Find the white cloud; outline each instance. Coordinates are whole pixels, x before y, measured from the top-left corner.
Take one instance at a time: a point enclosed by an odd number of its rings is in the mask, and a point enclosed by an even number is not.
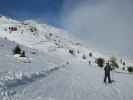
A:
[[[65,7],[65,17],[63,17],[64,21],[63,19],[64,28],[65,27],[77,36],[96,46],[96,47],[104,50],[108,52],[114,53],[115,52],[120,54],[123,55],[133,56],[133,47],[131,43],[133,42],[133,1],[131,0],[95,0],[95,2],[94,3],[90,3],[91,0],[86,0],[86,3],[85,0],[82,4],[81,2],[77,5],[79,6],[75,6],[75,9],[67,11]]]

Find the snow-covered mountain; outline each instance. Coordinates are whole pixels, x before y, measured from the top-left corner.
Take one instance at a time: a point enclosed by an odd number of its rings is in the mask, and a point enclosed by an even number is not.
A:
[[[95,50],[95,51],[85,46],[79,41],[69,37],[67,32],[61,29],[56,28],[45,24],[41,24],[33,20],[19,21],[14,20],[0,15],[0,75],[0,100],[69,100],[89,100],[87,99],[99,100],[97,99],[104,100],[108,99],[111,100],[130,100],[133,98],[132,93],[133,89],[132,80],[132,75],[129,74],[127,70],[128,67],[133,65],[133,61],[131,60],[118,57],[115,58],[119,68],[116,68],[113,72],[112,78],[113,78],[119,81],[110,85],[107,88],[103,83],[103,68],[99,68],[96,62],[97,58],[103,58],[106,62],[111,58],[107,55],[102,54]],[[22,50],[26,52],[26,57],[20,57],[20,55],[14,55],[13,50],[18,44]]]
[[[2,16],[0,19],[0,37],[5,38],[11,41],[14,41],[19,44],[42,51],[46,53],[50,52],[50,54],[53,53],[55,53],[59,55],[65,57],[63,56],[67,57],[67,55],[70,55],[69,50],[73,50],[73,54],[77,57],[75,58],[82,58],[83,55],[88,56],[89,56],[89,52],[90,53],[93,51],[89,48],[87,48],[82,45],[81,44],[80,42],[76,41],[72,41],[68,35],[67,37],[67,32],[64,31],[60,29],[55,28],[51,26],[49,26],[45,24],[40,24],[32,20],[29,20],[21,22],[13,20],[10,19]],[[94,58],[98,57],[102,57],[103,55],[97,52],[96,51],[93,55]],[[89,60],[89,57],[88,58]]]

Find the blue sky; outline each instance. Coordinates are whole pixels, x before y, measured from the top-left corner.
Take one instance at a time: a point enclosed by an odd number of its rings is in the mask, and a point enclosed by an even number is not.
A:
[[[60,22],[62,17],[64,14],[64,12],[70,11],[74,9],[76,5],[82,2],[89,1],[87,0],[0,0],[0,14],[14,18],[22,20],[31,18],[34,19],[42,20],[47,23],[57,26],[62,27],[61,22]],[[90,2],[90,3],[95,1],[97,0],[89,0]],[[66,8],[68,10],[66,11]]]
[[[60,24],[56,21],[60,19],[60,15],[62,8],[64,0],[0,0],[0,14],[14,18],[20,19],[24,20],[22,19],[27,19],[31,18],[36,19],[40,19],[45,21],[49,23],[50,24],[58,25]]]
[[[83,40],[84,40],[87,45],[96,47],[98,49],[104,52],[121,55],[125,56],[125,55],[129,56],[133,59],[133,47],[131,43],[133,43],[133,0],[0,0],[0,14],[13,18],[21,20],[30,19],[35,19],[55,26],[64,28],[69,31],[71,32],[69,33],[73,35]]]

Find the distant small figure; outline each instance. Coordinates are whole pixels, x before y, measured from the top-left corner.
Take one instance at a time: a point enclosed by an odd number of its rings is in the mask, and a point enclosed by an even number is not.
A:
[[[111,83],[112,83],[111,77],[110,76],[110,72],[112,69],[111,68],[111,64],[110,66],[109,62],[107,62],[105,68],[104,67],[105,74],[104,78],[104,82],[105,84],[108,77],[108,82]]]

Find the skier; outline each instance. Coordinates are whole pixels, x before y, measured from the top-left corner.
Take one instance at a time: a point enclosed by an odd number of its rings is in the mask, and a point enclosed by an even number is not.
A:
[[[112,83],[111,77],[110,76],[110,72],[112,69],[111,68],[111,64],[110,66],[109,62],[107,62],[105,68],[104,67],[105,74],[104,78],[104,82],[105,84],[108,77],[108,82],[111,83]]]

